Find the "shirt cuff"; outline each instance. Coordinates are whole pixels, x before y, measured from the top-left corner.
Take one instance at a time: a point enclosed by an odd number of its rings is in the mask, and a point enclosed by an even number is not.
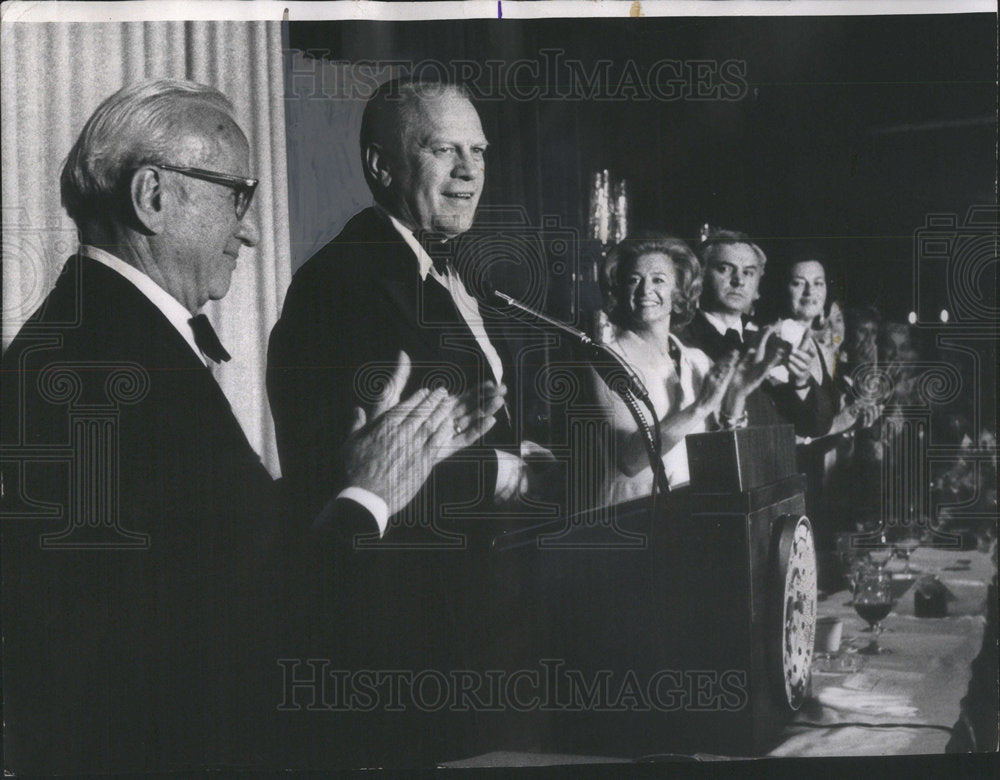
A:
[[[387,526],[389,515],[388,507],[385,501],[379,496],[363,488],[352,486],[341,491],[335,498],[340,499],[347,499],[355,501],[371,513],[378,525],[380,538],[384,536]]]
[[[494,496],[497,502],[508,502],[519,495],[523,466],[523,460],[516,455],[502,450],[495,450],[497,461],[497,475]]]

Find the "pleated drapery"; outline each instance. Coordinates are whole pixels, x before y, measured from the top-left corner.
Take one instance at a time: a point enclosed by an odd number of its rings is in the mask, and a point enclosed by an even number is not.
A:
[[[267,339],[291,276],[280,22],[185,22],[73,23],[5,23],[0,54],[3,112],[2,122],[3,342],[5,347],[50,290],[66,258],[77,248],[76,228],[60,206],[59,175],[63,161],[87,118],[104,98],[129,83],[159,77],[190,79],[217,87],[233,101],[237,119],[250,141],[252,174],[261,180],[249,216],[259,224],[261,239],[256,249],[242,249],[230,292],[223,301],[210,303],[205,310],[233,359],[213,369],[249,439],[273,474],[279,473],[274,434],[264,385]]]

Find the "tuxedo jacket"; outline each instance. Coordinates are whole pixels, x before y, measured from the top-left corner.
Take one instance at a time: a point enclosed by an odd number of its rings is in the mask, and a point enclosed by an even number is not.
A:
[[[485,356],[447,292],[434,279],[421,280],[416,256],[385,216],[372,207],[354,216],[339,235],[298,270],[287,293],[281,317],[272,332],[269,346],[267,381],[283,475],[298,497],[314,507],[337,479],[337,451],[348,435],[354,407],[360,406],[370,411],[379,391],[394,369],[400,349],[407,352],[414,367],[401,397],[405,398],[419,388],[443,386],[457,393],[494,378]],[[496,463],[493,448],[515,448],[514,427],[508,414],[501,413],[493,430],[483,442],[435,471],[425,490],[410,508],[418,523],[427,521],[430,513],[441,523],[449,504],[488,509],[495,489]],[[504,365],[504,380],[510,383],[514,365],[488,319],[484,322]]]
[[[726,341],[725,336],[716,329],[708,320],[703,311],[699,309],[695,313],[691,320],[679,330],[678,335],[688,344],[702,350],[713,362],[719,360],[732,346]]]
[[[269,344],[267,381],[283,475],[296,499],[315,506],[337,479],[336,453],[347,436],[354,406],[371,407],[385,380],[393,373],[400,349],[409,353],[413,368],[403,399],[422,386],[444,386],[456,393],[493,378],[487,360],[444,288],[433,279],[421,280],[416,256],[387,219],[371,207],[352,218],[340,234],[295,273]],[[314,621],[330,628],[325,652],[366,668],[436,669],[445,672],[484,663],[496,628],[490,629],[491,578],[498,575],[489,552],[497,463],[494,447],[514,447],[513,427],[500,418],[488,439],[438,465],[415,500],[390,525],[383,539],[373,535],[354,540],[351,559],[329,568],[315,595],[317,613],[333,617]],[[433,740],[455,738],[471,720],[434,728],[426,724],[394,733],[388,721],[368,729],[364,740],[383,739],[381,758],[399,754],[399,745],[436,761],[448,752]],[[513,366],[500,339],[490,337],[504,364],[504,381],[512,385]]]
[[[677,334],[687,344],[703,351],[713,362],[722,358],[733,347],[722,334],[709,322],[702,311],[698,309],[690,321]],[[779,414],[771,397],[770,397],[762,386],[748,396],[745,408],[748,414],[749,424],[754,426],[783,424],[788,422]]]
[[[68,260],[54,288],[3,355],[4,517],[3,521],[4,679],[7,766],[26,772],[163,770],[169,768],[255,765],[265,757],[267,725],[256,721],[273,710],[280,694],[266,688],[273,674],[274,620],[291,584],[281,573],[283,560],[292,557],[285,528],[290,523],[280,492],[249,443],[215,379],[164,315],[126,279],[98,262],[77,255]]]
[[[829,429],[836,411],[836,393],[824,366],[824,379],[821,383],[811,379],[811,392],[803,399],[799,398],[794,389],[789,383],[776,385],[766,382],[746,400],[750,425],[793,424],[797,435],[813,437],[824,435]],[[702,350],[714,361],[719,359],[732,347],[723,336],[708,320],[700,309],[681,331],[680,336],[685,342]]]

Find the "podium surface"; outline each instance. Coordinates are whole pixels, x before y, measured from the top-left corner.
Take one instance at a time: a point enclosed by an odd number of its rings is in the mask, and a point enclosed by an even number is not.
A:
[[[692,484],[659,498],[654,509],[646,499],[604,508],[558,522],[505,533],[495,541],[500,573],[512,585],[503,595],[500,661],[527,674],[535,670],[547,686],[539,706],[508,719],[509,726],[496,748],[636,757],[667,752],[760,755],[772,747],[780,730],[804,699],[811,660],[816,593],[811,530],[805,513],[805,479],[795,473],[794,439],[790,427],[689,435]]]

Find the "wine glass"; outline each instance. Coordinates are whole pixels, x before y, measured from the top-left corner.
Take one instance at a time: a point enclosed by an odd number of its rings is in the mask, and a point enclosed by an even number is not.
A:
[[[850,594],[850,599],[844,606],[853,606],[853,595],[858,581],[862,573],[872,567],[872,563],[867,553],[854,555],[848,558],[844,571],[844,577],[849,586]]]
[[[868,551],[869,558],[877,569],[883,570],[893,555],[893,547],[889,542],[886,533],[883,531],[872,539],[866,546]]]
[[[911,567],[910,562],[910,557],[914,551],[920,547],[921,541],[918,531],[913,527],[902,529],[900,536],[893,543],[893,547],[897,555],[905,560],[905,566],[902,574],[907,575],[920,573],[919,569]]]
[[[860,572],[855,588],[853,604],[858,615],[869,624],[872,635],[870,643],[857,652],[866,655],[890,654],[891,650],[879,646],[877,637],[882,631],[881,622],[890,612],[893,604],[891,583],[892,574],[882,569],[876,568]]]

